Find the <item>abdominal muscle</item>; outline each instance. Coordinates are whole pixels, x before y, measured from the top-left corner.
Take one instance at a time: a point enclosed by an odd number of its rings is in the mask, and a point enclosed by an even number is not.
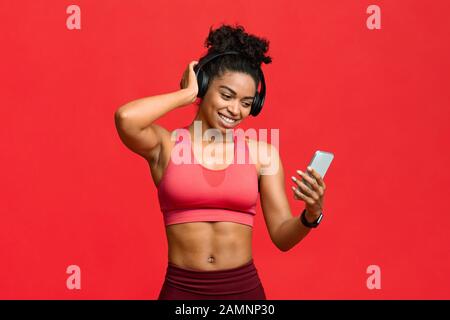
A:
[[[166,226],[166,234],[168,242],[168,258],[169,262],[183,268],[197,270],[218,270],[235,268],[244,265],[252,259],[252,227],[250,226],[237,223],[219,221],[221,222],[193,222],[170,225]]]

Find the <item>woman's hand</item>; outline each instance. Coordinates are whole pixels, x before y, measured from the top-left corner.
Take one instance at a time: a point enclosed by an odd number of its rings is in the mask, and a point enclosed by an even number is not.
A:
[[[191,91],[193,96],[196,97],[199,89],[198,88],[197,78],[193,69],[194,65],[198,64],[198,61],[191,61],[185,70],[183,74],[182,79],[180,82],[180,89],[186,89],[190,91]]]
[[[292,175],[292,179],[297,185],[297,187],[292,187],[294,194],[295,199],[304,201],[306,205],[306,217],[309,218],[308,221],[315,221],[320,215],[322,211],[323,204],[324,194],[326,187],[324,182],[321,176],[313,169],[309,170],[309,166],[308,168],[309,174],[304,173],[297,169],[297,173],[306,180],[306,182],[312,187],[310,188],[302,182],[293,176]]]

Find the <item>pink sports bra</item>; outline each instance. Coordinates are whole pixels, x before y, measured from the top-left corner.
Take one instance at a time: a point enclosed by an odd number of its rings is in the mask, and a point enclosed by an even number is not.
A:
[[[157,186],[160,208],[163,214],[165,225],[190,222],[207,221],[228,221],[253,226],[253,222],[256,211],[256,204],[258,196],[258,176],[255,164],[250,161],[248,146],[243,135],[237,135],[233,129],[234,153],[233,161],[224,169],[216,170],[206,168],[197,161],[192,150],[190,135],[187,127],[176,130],[177,139],[171,153],[171,158],[161,180]],[[181,158],[188,163],[181,163]]]

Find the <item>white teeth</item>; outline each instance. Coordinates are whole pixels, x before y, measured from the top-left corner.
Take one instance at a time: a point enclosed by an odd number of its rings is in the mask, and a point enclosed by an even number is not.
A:
[[[229,123],[234,123],[236,120],[231,119],[224,116],[220,114],[218,115],[225,121]]]

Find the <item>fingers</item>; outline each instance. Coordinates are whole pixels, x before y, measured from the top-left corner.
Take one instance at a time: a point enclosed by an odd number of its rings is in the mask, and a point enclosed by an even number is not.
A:
[[[302,172],[301,170],[297,170],[297,173],[305,180],[300,182],[296,177],[292,176],[292,180],[297,184],[299,188],[293,188],[294,192],[297,189],[305,195],[315,201],[319,201],[324,194],[325,189],[325,185],[321,176],[312,168],[308,166],[308,174]],[[296,195],[303,199],[297,192]]]
[[[298,180],[296,177],[292,176],[291,178],[298,186],[303,193],[314,198],[315,196],[315,192],[310,188],[303,182]]]
[[[312,168],[313,167],[308,167],[308,171],[311,173],[316,180],[319,186],[321,186],[324,190],[325,188],[325,184],[323,180],[323,179],[319,173]],[[311,169],[310,171],[309,168]]]
[[[319,193],[319,195],[322,191],[321,188],[316,181],[316,179],[309,174],[304,173],[300,170],[297,170],[297,173],[304,179],[307,184],[305,184],[307,187]],[[308,183],[309,185],[309,186],[307,185]]]
[[[304,173],[300,170],[297,170],[297,172],[305,181],[301,181],[292,175],[292,180],[296,183],[298,187],[291,186],[294,193],[294,198],[298,200],[303,200],[306,204],[312,208],[316,208],[317,206],[322,207],[323,203],[324,192],[326,187],[320,174],[312,168],[308,166],[308,173]]]
[[[293,186],[292,187],[293,192],[294,190],[294,195],[295,199],[300,200],[302,200],[311,205],[312,205],[316,202],[315,201],[313,198],[309,197],[303,193],[297,188]]]
[[[196,74],[194,69],[194,65],[198,64],[198,62],[197,61],[193,61],[193,63],[192,61],[189,67],[190,68],[189,77],[194,80],[195,78],[196,80]]]
[[[181,89],[186,88],[189,84],[189,82],[195,81],[196,78],[195,75],[193,68],[194,68],[194,65],[198,64],[198,61],[194,60],[189,63],[187,68],[184,70],[181,81],[180,82],[180,87]]]
[[[198,65],[198,61],[191,61],[189,64],[189,68],[193,70],[193,68],[197,63]]]

